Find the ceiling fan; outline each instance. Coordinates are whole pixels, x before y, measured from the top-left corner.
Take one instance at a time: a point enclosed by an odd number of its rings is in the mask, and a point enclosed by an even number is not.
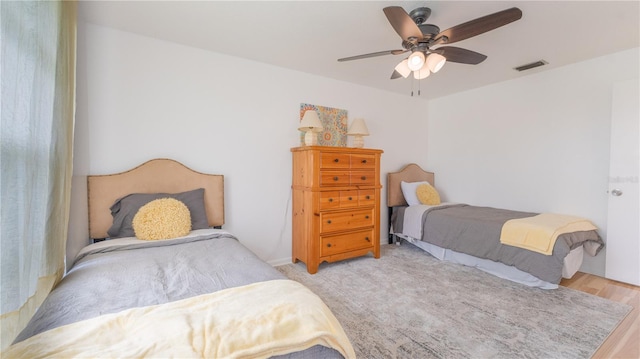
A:
[[[446,61],[475,65],[485,60],[487,56],[473,51],[457,47],[449,46],[434,47],[439,45],[450,44],[490,31],[520,19],[523,11],[515,7],[484,16],[458,25],[440,32],[439,26],[424,23],[431,14],[431,9],[427,7],[420,7],[408,13],[400,6],[390,6],[383,9],[388,21],[402,39],[402,49],[383,51],[337,59],[339,62],[355,60],[386,55],[397,55],[410,52],[410,56],[398,63],[391,76],[391,80],[402,77],[406,78],[413,72],[414,78],[422,79],[440,70]]]

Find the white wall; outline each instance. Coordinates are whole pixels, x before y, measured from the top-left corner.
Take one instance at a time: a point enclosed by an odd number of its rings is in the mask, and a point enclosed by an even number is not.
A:
[[[89,174],[103,174],[124,171],[152,158],[165,157],[177,160],[194,170],[225,175],[226,229],[236,234],[240,241],[265,260],[273,264],[289,262],[291,257],[291,157],[290,148],[299,144],[298,120],[300,102],[349,110],[349,118],[361,117],[365,119],[371,135],[365,138],[365,147],[384,149],[381,167],[383,184],[388,172],[397,170],[409,162],[424,163],[427,102],[417,97],[403,96],[154,39],[91,24],[81,24],[78,42],[78,97],[76,130],[81,138],[76,144],[75,175],[81,178]],[[72,252],[88,242],[85,228],[73,232],[69,247]],[[73,223],[86,223],[86,203],[78,200],[72,209]],[[382,195],[381,242],[387,241],[386,198]],[[86,187],[79,185],[74,187],[74,195],[78,198],[86,197]]]
[[[606,241],[611,105],[613,82],[639,77],[638,48],[568,66],[525,76],[521,78],[430,101],[428,111],[427,156],[428,169],[436,172],[436,185],[447,200],[472,204],[536,212],[550,212],[578,215],[591,219],[599,228]],[[586,257],[581,271],[604,275],[604,252],[594,258]]]
[[[226,228],[263,259],[273,264],[289,262],[291,254],[291,216],[290,211],[291,157],[289,149],[298,144],[297,122],[300,102],[347,109],[351,118],[364,117],[372,135],[364,139],[366,147],[382,149],[382,183],[386,183],[386,174],[413,162],[436,172],[436,183],[447,200],[530,211],[569,213],[593,219],[606,238],[606,192],[608,167],[611,90],[613,82],[638,76],[638,49],[629,51],[430,101],[399,95],[241,59],[90,24],[81,24],[78,47],[78,105],[76,155],[73,169],[81,184],[74,187],[75,199],[86,196],[82,178],[88,174],[103,174],[126,170],[154,157],[171,157],[198,171],[225,174]],[[603,254],[584,263],[582,271],[603,275],[605,259]],[[79,200],[74,203],[72,223],[78,226],[86,224],[86,202]],[[381,242],[387,242],[386,188],[382,189]],[[71,232],[70,245],[75,249],[88,242],[85,228]]]

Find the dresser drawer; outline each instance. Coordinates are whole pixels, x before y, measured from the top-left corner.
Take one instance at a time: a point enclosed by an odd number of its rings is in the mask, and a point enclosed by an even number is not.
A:
[[[376,185],[375,176],[375,171],[352,171],[350,174],[350,185]]]
[[[355,190],[350,190],[346,191],[340,191],[340,208],[349,208],[358,207],[359,203],[359,191]]]
[[[351,169],[376,169],[376,155],[358,154],[351,154]]]
[[[335,209],[340,208],[340,191],[331,191],[327,192],[320,192],[320,210]]]
[[[334,169],[346,169],[350,168],[350,158],[351,158],[349,154],[328,152],[329,153],[320,153],[320,168],[323,169],[327,168]]]
[[[351,179],[352,174],[348,171],[321,171],[320,178],[320,186],[349,186]]]
[[[342,208],[353,208],[362,205],[363,201],[361,191],[355,190],[348,190],[346,191],[325,191],[320,193],[320,210],[328,210]],[[372,195],[370,199],[373,199]],[[374,193],[373,191],[368,191]]]
[[[333,236],[325,236],[321,237],[321,256],[327,256],[364,248],[373,247],[373,240],[374,238],[372,229],[368,230],[354,232]]]
[[[320,233],[325,233],[351,229],[355,229],[364,227],[373,226],[374,224],[373,208],[369,208],[367,209],[361,209],[349,211],[332,212],[320,214]]]
[[[375,190],[359,190],[358,193],[358,205],[361,206],[375,205],[375,198],[376,200],[375,194]]]

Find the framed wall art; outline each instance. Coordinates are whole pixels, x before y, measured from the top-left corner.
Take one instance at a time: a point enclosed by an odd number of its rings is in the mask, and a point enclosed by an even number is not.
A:
[[[316,111],[323,126],[323,130],[318,135],[318,145],[321,146],[346,147],[347,143],[347,138],[348,114],[347,110],[340,109],[316,105],[311,104],[301,103],[300,106],[300,121],[302,118],[305,111],[310,110]],[[304,132],[300,132],[300,144],[304,146]]]

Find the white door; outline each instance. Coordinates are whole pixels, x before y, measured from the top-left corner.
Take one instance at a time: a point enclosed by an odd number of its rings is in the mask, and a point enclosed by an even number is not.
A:
[[[606,256],[605,277],[616,280],[640,286],[640,195],[639,186],[640,152],[640,100],[639,81],[635,79],[614,84],[613,93],[611,138],[608,214],[606,240]]]

